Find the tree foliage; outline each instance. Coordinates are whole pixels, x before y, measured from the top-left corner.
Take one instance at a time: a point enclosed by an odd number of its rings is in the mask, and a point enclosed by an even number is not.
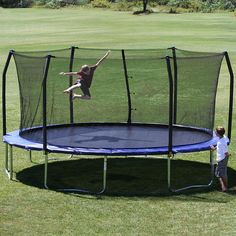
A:
[[[152,6],[164,5],[171,8],[177,8],[192,9],[192,11],[198,11],[211,12],[218,9],[229,10],[235,10],[236,6],[236,0],[0,0],[0,7],[29,7],[33,5],[39,5],[52,8],[58,8],[70,5],[89,5],[93,7],[99,7],[106,8],[114,6],[119,6],[119,10],[126,9],[130,9],[130,6],[134,6],[143,8],[138,12],[145,12],[149,11]]]
[[[33,4],[34,0],[0,0],[0,5],[1,7],[10,8],[28,7],[29,7]]]

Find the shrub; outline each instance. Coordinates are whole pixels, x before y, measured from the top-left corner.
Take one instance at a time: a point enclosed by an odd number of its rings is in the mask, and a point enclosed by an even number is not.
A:
[[[169,0],[168,4],[166,4],[172,7],[177,7],[189,9],[192,8],[199,8],[201,4],[201,2],[200,1],[188,0]]]
[[[228,1],[230,0],[221,0],[220,3],[220,8],[226,10],[227,9],[228,10],[232,10],[233,11],[236,7],[236,1],[234,0]]]
[[[170,0],[159,0],[158,3],[160,5],[167,5],[169,1]]]
[[[50,8],[58,8],[70,5],[85,5],[91,2],[89,1],[91,0],[37,0],[35,1],[36,5],[40,6],[44,6]]]
[[[92,0],[91,3],[92,7],[97,8],[110,8],[111,7],[111,3],[109,1],[105,0]]]
[[[0,6],[4,7],[5,8],[21,8],[19,7],[25,8],[29,7],[33,4],[33,0],[0,0]]]
[[[236,7],[236,0],[208,0],[203,2],[202,3],[202,11],[205,12],[212,12],[218,9],[226,10],[230,10],[233,11]]]
[[[121,1],[117,1],[117,3],[115,5],[114,9],[120,11],[131,11],[133,8],[134,7],[134,3],[125,1],[126,0],[119,0]]]
[[[90,3],[90,0],[63,0],[61,1],[63,5],[84,5]]]
[[[59,8],[63,6],[64,5],[60,3],[63,1],[59,0],[50,0],[52,1],[47,1],[45,5],[46,8],[58,9]]]
[[[47,0],[36,0],[35,3],[37,5],[41,6],[42,4],[42,6],[46,4],[47,2]]]

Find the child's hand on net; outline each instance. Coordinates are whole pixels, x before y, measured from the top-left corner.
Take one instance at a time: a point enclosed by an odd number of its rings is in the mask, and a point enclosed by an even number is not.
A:
[[[230,153],[226,152],[225,155],[225,157],[230,157],[232,155]]]

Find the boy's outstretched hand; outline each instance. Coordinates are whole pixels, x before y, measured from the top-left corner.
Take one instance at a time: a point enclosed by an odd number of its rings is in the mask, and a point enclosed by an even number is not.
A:
[[[105,55],[106,58],[110,53],[112,51],[108,50]]]
[[[212,151],[216,150],[216,147],[213,145],[211,145],[210,148]]]

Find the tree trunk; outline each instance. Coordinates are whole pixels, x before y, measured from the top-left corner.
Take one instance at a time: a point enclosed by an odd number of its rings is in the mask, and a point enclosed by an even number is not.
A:
[[[143,12],[146,12],[147,8],[148,0],[143,0]]]

